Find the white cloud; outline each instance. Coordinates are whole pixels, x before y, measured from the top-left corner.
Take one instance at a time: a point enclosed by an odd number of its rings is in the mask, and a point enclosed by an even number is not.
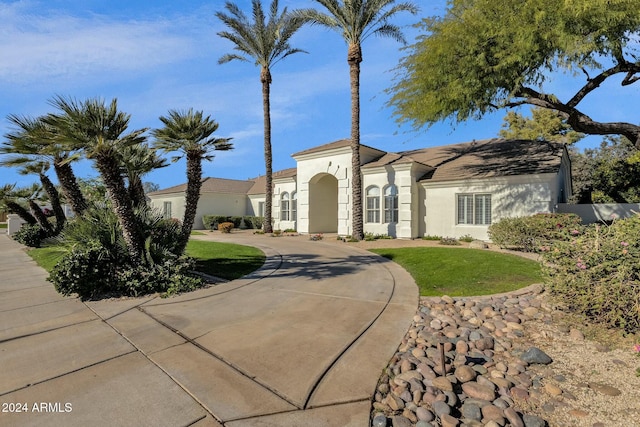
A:
[[[151,70],[155,67],[180,61],[197,54],[197,46],[190,37],[182,35],[180,29],[188,23],[178,20],[160,19],[151,21],[139,20],[116,21],[107,17],[93,14],[87,17],[73,16],[58,12],[39,12],[40,4],[33,2],[19,2],[0,5],[0,22],[4,23],[0,34],[0,78],[8,83],[27,84],[46,80],[49,85],[56,82],[63,82],[101,79],[107,76],[112,80],[118,75],[141,70]]]

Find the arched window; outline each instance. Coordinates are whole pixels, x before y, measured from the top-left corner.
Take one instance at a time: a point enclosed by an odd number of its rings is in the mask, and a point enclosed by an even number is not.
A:
[[[290,206],[289,195],[287,192],[283,192],[281,196],[281,214],[280,219],[283,221],[289,221],[290,217],[290,211],[289,213]]]
[[[292,192],[291,197],[291,221],[297,221],[297,192]]]
[[[398,196],[397,187],[394,185],[390,185],[385,188],[384,193],[384,223],[398,223]]]
[[[376,186],[370,186],[366,191],[366,223],[380,223],[380,189]]]

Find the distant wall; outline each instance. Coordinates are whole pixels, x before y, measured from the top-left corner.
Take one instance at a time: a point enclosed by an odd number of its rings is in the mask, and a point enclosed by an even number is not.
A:
[[[25,221],[16,214],[10,214],[8,215],[7,226],[7,231],[8,235],[11,235],[15,233],[20,229],[22,225],[26,223]]]
[[[608,221],[615,219],[627,218],[635,214],[640,212],[640,204],[558,204],[558,212],[563,213],[573,213],[578,215],[582,218],[582,222],[585,224]]]

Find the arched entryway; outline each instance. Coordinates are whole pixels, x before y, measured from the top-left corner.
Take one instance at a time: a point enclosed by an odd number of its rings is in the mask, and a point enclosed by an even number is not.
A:
[[[338,230],[338,181],[332,174],[322,173],[313,177],[309,182],[309,233],[336,233]]]

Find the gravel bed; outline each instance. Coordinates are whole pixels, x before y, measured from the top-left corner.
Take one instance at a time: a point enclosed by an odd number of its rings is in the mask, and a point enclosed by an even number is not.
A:
[[[516,294],[488,297],[464,298],[422,298],[412,325],[380,379],[372,404],[371,423],[374,427],[450,427],[462,426],[505,427],[575,426],[579,427],[640,426],[640,379],[634,374],[640,363],[631,350],[611,350],[606,346],[585,340],[582,331],[564,326],[556,320],[561,316],[538,286]]]

